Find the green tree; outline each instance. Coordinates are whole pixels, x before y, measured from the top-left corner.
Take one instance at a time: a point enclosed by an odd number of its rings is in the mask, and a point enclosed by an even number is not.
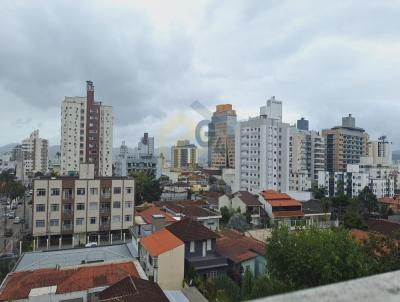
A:
[[[248,300],[252,298],[252,289],[254,285],[254,278],[252,272],[248,269],[246,269],[246,270],[241,281],[241,286],[240,290],[241,294],[241,299],[244,300]]]
[[[291,291],[292,287],[292,285],[290,284],[284,283],[275,278],[273,278],[270,276],[265,274],[265,275],[255,279],[254,282],[252,289],[251,295],[251,299],[255,299],[272,295],[274,295],[286,292]]]
[[[247,231],[250,227],[247,221],[246,215],[238,213],[236,213],[231,216],[227,225],[228,228],[231,228],[236,230],[240,232],[244,232]]]
[[[149,173],[142,171],[137,172],[130,175],[135,179],[135,204],[141,204],[145,201],[150,201],[150,202],[159,200],[161,195],[161,190],[159,180],[155,179],[154,175],[153,173]]]
[[[368,258],[358,243],[353,240],[349,235],[348,231],[344,229],[323,229],[311,228],[303,229],[293,232],[289,232],[288,228],[281,227],[273,230],[271,238],[267,240],[267,257],[268,269],[272,277],[287,284],[293,284],[294,289],[298,289],[312,287],[355,278],[367,275],[370,271],[370,266],[368,263]]]
[[[378,209],[378,203],[377,198],[370,188],[371,187],[367,186],[359,193],[358,198],[361,201],[368,212],[369,216],[373,211],[377,211]]]
[[[227,276],[226,275],[222,275],[218,277],[214,280],[214,281],[216,296],[216,301],[221,302],[233,302],[240,301],[240,289],[238,285],[231,279]]]
[[[346,209],[346,212],[344,216],[344,226],[349,229],[353,228],[362,229],[366,229],[367,225],[363,217],[365,210],[363,203],[357,198],[355,198],[350,200],[349,204]]]
[[[222,217],[221,218],[221,223],[225,225],[229,222],[230,217],[232,216],[232,212],[227,208],[229,207],[224,206],[222,208],[221,206],[220,212]]]

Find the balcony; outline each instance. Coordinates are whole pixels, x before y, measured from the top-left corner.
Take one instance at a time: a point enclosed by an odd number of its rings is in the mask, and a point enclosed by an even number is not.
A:
[[[101,222],[99,226],[99,230],[102,231],[106,231],[110,230],[110,221],[106,221],[108,222]]]

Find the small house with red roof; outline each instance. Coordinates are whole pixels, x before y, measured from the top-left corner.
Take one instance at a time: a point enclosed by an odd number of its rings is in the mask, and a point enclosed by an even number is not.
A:
[[[177,290],[182,288],[184,276],[185,248],[185,243],[165,228],[160,230],[159,230],[148,236],[141,239],[139,243],[139,253],[140,263],[143,269],[150,280],[156,282],[164,290]]]

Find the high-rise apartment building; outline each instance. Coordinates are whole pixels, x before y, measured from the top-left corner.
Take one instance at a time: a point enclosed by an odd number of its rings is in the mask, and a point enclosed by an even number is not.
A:
[[[326,145],[326,170],[330,172],[345,172],[348,164],[359,164],[361,156],[366,156],[368,151],[367,145],[368,143],[368,135],[363,128],[356,127],[356,122],[354,117],[351,114],[347,117],[342,117],[342,126],[337,126],[330,129],[326,129],[322,131],[322,135],[325,139]]]
[[[61,173],[64,175],[76,173],[79,169],[79,163],[93,163],[95,168],[95,176],[112,176],[112,155],[113,133],[113,115],[112,108],[94,100],[94,87],[92,82],[87,81],[87,93],[86,97],[66,97],[62,105],[61,120],[62,120],[61,129]]]
[[[386,136],[381,136],[378,140],[374,141],[369,141],[367,146],[368,148],[367,155],[368,153],[369,164],[374,165],[387,166],[391,166],[393,165],[392,154],[392,142],[388,141]]]
[[[15,147],[13,151],[13,158],[16,162],[16,172],[17,178],[25,182],[26,182],[31,178],[37,173],[47,174],[48,170],[48,140],[39,137],[39,130],[36,130],[31,133],[29,138],[24,139],[21,144]]]
[[[176,145],[171,147],[171,169],[175,171],[181,171],[187,169],[194,169],[197,165],[197,147],[193,144],[191,144],[189,140],[178,140]]]
[[[154,155],[154,137],[149,137],[148,133],[144,133],[144,135],[141,139],[138,144],[137,153],[137,157],[141,157],[152,156]]]
[[[235,162],[235,127],[237,119],[236,111],[232,109],[232,104],[222,104],[216,106],[216,110],[213,114],[211,121],[208,126],[208,166],[216,168],[234,168]]]
[[[282,103],[273,97],[267,101],[267,105],[260,108],[260,116],[251,118],[247,121],[237,123],[235,139],[235,180],[234,191],[248,191],[255,194],[265,190],[273,190],[285,192],[289,191],[289,149],[290,125],[282,122]]]
[[[94,241],[98,241],[98,237],[109,238],[112,233],[114,239],[121,238],[121,233],[126,232],[133,226],[134,200],[134,179],[126,177],[96,177],[94,173],[95,164],[80,164],[79,176],[45,177],[38,178],[34,180],[32,233],[34,237],[54,239],[60,238],[69,239],[76,245]]]
[[[299,122],[296,127],[290,127],[290,159],[289,163],[290,175],[290,191],[305,191],[311,189],[312,184],[318,181],[318,173],[325,170],[325,145],[324,138],[316,131],[299,129]]]

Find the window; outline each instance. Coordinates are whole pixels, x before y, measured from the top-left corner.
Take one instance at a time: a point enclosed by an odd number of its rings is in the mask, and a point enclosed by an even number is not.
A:
[[[77,195],[85,195],[85,188],[77,188]]]
[[[195,252],[195,241],[190,241],[190,252],[193,253]]]
[[[89,209],[92,210],[97,210],[98,204],[97,202],[90,202],[89,205]]]
[[[58,212],[59,210],[59,206],[60,208],[59,204],[51,204],[50,206],[50,210],[53,212]]]
[[[78,203],[77,206],[77,210],[85,210],[85,204],[83,203]]]
[[[212,247],[211,240],[212,239],[207,239],[207,251],[210,251]]]
[[[107,224],[109,221],[109,217],[107,216],[102,216],[101,219],[101,223],[103,224]]]
[[[93,195],[98,195],[98,188],[90,188],[90,194]]]
[[[210,271],[208,272],[207,273],[207,278],[212,279],[216,278],[217,276],[217,271]]]
[[[53,227],[58,227],[59,225],[59,220],[57,219],[51,219],[50,222],[50,226]]]
[[[132,215],[125,215],[125,222],[131,222],[132,220]]]
[[[36,228],[46,227],[45,226],[45,220],[36,220]]]
[[[132,208],[132,202],[130,201],[125,201],[125,208]]]
[[[46,196],[46,189],[37,189],[37,196]]]
[[[114,201],[113,204],[113,208],[120,208],[121,206],[121,205],[120,201]]]
[[[133,188],[131,187],[126,187],[126,193],[129,194],[133,192]]]
[[[90,224],[96,224],[96,217],[90,217]]]
[[[84,218],[76,218],[76,225],[83,225],[84,221]]]
[[[116,194],[121,194],[121,187],[114,187],[113,189],[113,193]]]
[[[112,223],[120,223],[120,219],[121,220],[119,215],[116,215],[112,217]]]
[[[63,197],[64,199],[68,199],[73,197],[73,189],[69,188],[65,188],[64,190],[63,188]]]
[[[45,204],[37,204],[36,207],[36,212],[44,212],[45,210]]]
[[[60,194],[60,189],[58,188],[52,188],[51,191],[51,196],[59,196]]]

